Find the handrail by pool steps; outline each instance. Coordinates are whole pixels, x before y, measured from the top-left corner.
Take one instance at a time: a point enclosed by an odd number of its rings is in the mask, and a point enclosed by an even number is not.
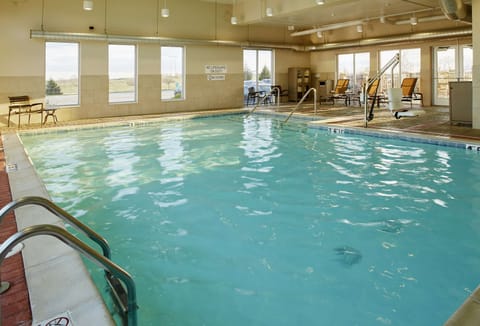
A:
[[[56,216],[69,223],[79,231],[98,244],[102,249],[103,255],[101,255],[95,250],[65,230],[57,226],[52,229],[46,227],[51,225],[42,225],[43,228],[28,227],[18,232],[12,236],[0,246],[0,265],[6,255],[14,246],[6,248],[11,238],[16,244],[21,242],[14,240],[20,237],[21,239],[41,234],[47,234],[55,236],[70,246],[101,265],[105,272],[105,277],[110,289],[114,301],[120,309],[122,320],[124,324],[131,326],[136,325],[136,302],[135,285],[128,283],[133,281],[130,275],[111,261],[111,249],[106,239],[55,204],[47,199],[42,197],[31,196],[21,198],[13,201],[4,206],[0,211],[0,224],[6,214],[12,210],[27,205],[36,205],[45,208]],[[71,236],[75,239],[71,246]],[[64,234],[68,234],[66,241]],[[64,231],[59,233],[57,229]],[[119,280],[123,280],[123,285]],[[120,268],[121,272],[117,272]],[[100,262],[98,257],[101,257]]]
[[[316,115],[317,107],[317,97],[316,88],[310,88],[304,95],[294,108],[290,113],[286,119],[283,123],[286,123],[297,109],[304,101],[313,90],[314,96],[314,115]]]
[[[126,287],[127,291],[127,307],[126,326],[137,326],[137,314],[136,293],[135,283],[129,273],[93,249],[61,227],[53,225],[44,224],[40,225],[36,225],[25,228],[9,237],[0,247],[0,266],[8,252],[24,240],[39,235],[48,235],[53,236],[84,255],[90,260],[110,273],[114,277],[120,279]]]
[[[107,240],[64,210],[49,200],[42,197],[32,196],[24,197],[13,201],[4,206],[0,211],[0,223],[1,223],[5,215],[12,210],[27,205],[36,205],[45,208],[56,216],[69,223],[78,230],[95,242],[102,248],[103,254],[106,258],[111,259],[111,250],[107,241]]]
[[[246,116],[248,118],[262,103],[264,104],[266,100],[267,100],[269,95],[266,95],[261,98],[261,99],[254,107]]]

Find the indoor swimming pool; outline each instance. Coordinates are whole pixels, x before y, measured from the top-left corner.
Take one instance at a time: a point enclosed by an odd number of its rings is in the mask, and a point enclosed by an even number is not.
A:
[[[330,132],[312,128],[293,120],[284,126],[275,117],[232,115],[216,117],[177,120],[103,128],[43,133],[22,133],[21,139],[53,201],[105,237],[111,245],[113,260],[132,274],[137,285],[139,325],[442,325],[478,285],[480,265],[478,240],[480,233],[480,153],[463,149],[390,139]],[[104,292],[103,274],[93,265],[88,266],[100,290]]]

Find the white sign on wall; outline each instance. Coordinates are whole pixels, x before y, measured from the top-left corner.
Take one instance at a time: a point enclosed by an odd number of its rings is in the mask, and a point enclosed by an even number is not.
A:
[[[208,74],[223,74],[227,73],[227,66],[225,65],[205,65],[205,73]]]
[[[212,81],[224,81],[225,79],[225,75],[221,74],[221,75],[219,74],[217,75],[207,75],[207,80]]]

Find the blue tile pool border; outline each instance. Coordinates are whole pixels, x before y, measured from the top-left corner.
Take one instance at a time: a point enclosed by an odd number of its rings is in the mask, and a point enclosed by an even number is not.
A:
[[[357,135],[386,139],[392,139],[447,147],[462,148],[467,150],[480,152],[480,140],[471,139],[452,139],[448,136],[442,136],[431,134],[417,134],[406,131],[355,127],[333,126],[331,124],[321,123],[324,117],[307,115],[295,115],[290,119],[299,122],[305,122],[308,128],[314,130],[324,130],[330,133]],[[22,135],[55,134],[66,133],[79,130],[85,130],[103,128],[128,127],[147,126],[169,121],[175,121],[193,119],[198,119],[227,116],[235,116],[248,113],[248,110],[242,109],[237,110],[228,110],[213,112],[195,112],[184,114],[176,114],[154,117],[142,117],[129,120],[108,122],[92,123],[82,125],[78,125],[31,130],[19,131],[17,132]],[[286,113],[270,111],[257,111],[253,114],[281,118],[286,117]]]

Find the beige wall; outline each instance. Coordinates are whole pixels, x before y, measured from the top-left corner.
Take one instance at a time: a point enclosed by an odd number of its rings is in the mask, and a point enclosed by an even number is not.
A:
[[[473,66],[473,73],[472,92],[473,96],[472,101],[472,124],[474,129],[480,129],[480,51],[474,51]],[[473,20],[473,35],[477,37],[473,37],[473,49],[480,49],[480,40],[478,36],[480,33],[480,21]],[[476,17],[480,17],[480,4],[476,1],[472,1],[472,16]]]
[[[108,105],[108,88],[107,41],[80,41],[81,59],[81,103],[79,107],[63,109],[58,113],[60,120],[97,117],[228,108],[243,106],[243,60],[242,49],[264,45],[280,44],[275,51],[275,82],[288,89],[288,67],[311,67],[316,79],[335,79],[337,54],[369,51],[371,55],[372,73],[376,71],[377,54],[379,50],[418,47],[422,48],[422,64],[421,87],[427,105],[431,103],[432,66],[431,57],[431,47],[441,43],[471,42],[471,38],[464,40],[432,41],[389,46],[353,47],[346,49],[311,52],[290,50],[288,46],[302,42],[319,43],[359,37],[352,30],[337,32],[328,32],[322,40],[314,37],[291,37],[287,30],[273,25],[251,27],[230,25],[231,6],[213,2],[185,0],[167,1],[171,14],[169,18],[161,18],[159,14],[163,3],[155,0],[96,0],[94,10],[90,12],[82,10],[82,1],[48,0],[35,0],[9,1],[0,0],[0,26],[2,33],[0,40],[0,125],[6,125],[8,108],[8,95],[29,95],[32,99],[42,101],[44,97],[44,60],[45,52],[44,39],[30,39],[30,30],[44,30],[50,32],[111,34],[141,36],[154,36],[183,39],[186,53],[186,99],[181,101],[160,101],[161,80],[160,71],[160,45],[168,42],[154,44],[138,43],[138,103]],[[208,81],[203,68],[208,64],[227,64],[225,81]],[[364,37],[380,36],[391,28],[400,28],[403,34],[414,27],[385,25],[380,28],[368,25],[364,30]],[[190,43],[185,40],[223,40],[237,42],[235,46],[219,45],[202,45],[198,42]],[[421,31],[420,23],[415,31]],[[89,30],[89,26],[94,26],[94,31]],[[168,45],[176,44],[172,40]]]
[[[1,39],[0,64],[0,125],[7,124],[8,96],[28,94],[34,101],[44,101],[45,40],[40,39],[30,39],[30,30],[45,30],[50,32],[85,33],[105,33],[116,35],[155,36],[186,39],[244,41],[246,47],[263,42],[284,42],[286,33],[279,34],[274,27],[259,27],[251,28],[230,25],[231,7],[211,2],[180,0],[168,2],[171,15],[167,19],[159,17],[162,3],[155,0],[136,0],[94,1],[94,10],[90,12],[82,10],[81,3],[61,0],[49,0],[39,1],[0,1],[0,27],[7,31]],[[185,45],[186,56],[185,101],[161,101],[160,50],[161,43],[154,44],[138,43],[138,102],[112,105],[108,103],[108,41],[81,41],[80,45],[80,106],[58,110],[57,115],[62,120],[170,112],[204,110],[243,107],[243,46],[213,46]],[[310,59],[309,53],[278,49],[276,53],[276,81],[286,88],[288,67],[297,65],[308,66]],[[208,81],[205,72],[206,64],[220,64],[228,66],[225,81]],[[172,45],[174,41],[164,43]],[[88,26],[94,27],[92,32]]]

